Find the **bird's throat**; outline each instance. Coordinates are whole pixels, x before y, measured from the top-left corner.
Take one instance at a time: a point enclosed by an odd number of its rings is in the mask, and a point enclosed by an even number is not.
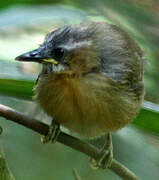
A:
[[[42,74],[58,73],[59,73],[67,69],[67,66],[63,64],[57,64],[57,65],[50,63],[47,63],[43,64],[42,70]]]

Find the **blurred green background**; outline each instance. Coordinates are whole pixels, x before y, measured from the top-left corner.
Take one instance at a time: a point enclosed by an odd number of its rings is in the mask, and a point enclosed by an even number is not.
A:
[[[135,38],[145,52],[145,78],[144,76],[146,94],[145,101],[139,114],[132,124],[113,135],[114,151],[114,157],[128,167],[142,179],[147,180],[159,180],[159,104],[159,85],[158,81],[159,77],[159,4],[159,0],[93,0],[73,0],[17,0],[11,1],[7,0],[0,3],[0,102],[26,114],[49,123],[50,119],[42,111],[32,100],[32,88],[39,72],[41,67],[33,63],[18,63],[14,61],[15,57],[22,53],[37,47],[43,40],[46,34],[56,28],[66,24],[78,23],[89,20],[98,21],[106,21],[117,25],[121,27]],[[108,170],[104,170],[93,171],[89,166],[87,156],[73,150],[58,143],[54,145],[44,145],[40,143],[39,135],[31,131],[12,122],[6,121],[0,117],[0,125],[3,127],[4,131],[0,138],[0,142],[6,157],[8,165],[16,180],[71,180],[75,179],[73,175],[73,169],[76,169],[82,180],[94,180],[98,179],[103,180],[107,179],[112,180],[119,180],[120,178]],[[102,138],[92,143],[103,145],[103,138]]]

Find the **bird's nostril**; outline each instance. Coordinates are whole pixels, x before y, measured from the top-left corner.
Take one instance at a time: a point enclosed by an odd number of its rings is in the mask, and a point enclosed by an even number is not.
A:
[[[37,55],[37,52],[35,51],[31,52],[30,51],[30,56],[32,56],[33,57]]]

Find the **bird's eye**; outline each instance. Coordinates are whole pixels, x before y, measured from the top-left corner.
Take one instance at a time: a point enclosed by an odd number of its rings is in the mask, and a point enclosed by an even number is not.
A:
[[[60,60],[64,57],[65,51],[63,48],[57,47],[59,48],[54,48],[52,52],[51,52],[54,59],[56,60]]]

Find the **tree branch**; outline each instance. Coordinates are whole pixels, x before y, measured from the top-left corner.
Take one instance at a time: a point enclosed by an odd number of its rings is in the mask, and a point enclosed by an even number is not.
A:
[[[47,135],[49,130],[49,126],[33,118],[31,118],[21,113],[16,111],[13,109],[6,106],[0,104],[0,116],[1,116],[9,120],[13,121],[26,127],[40,134],[45,136]],[[65,133],[61,132],[58,137],[57,141],[76,150],[81,152],[95,159],[97,159],[101,156],[100,151],[99,149],[92,145],[88,143],[82,141]],[[119,176],[124,180],[138,180],[140,179],[136,177],[136,175],[123,165],[116,160],[114,158],[111,165],[112,166],[108,168],[111,170]]]

